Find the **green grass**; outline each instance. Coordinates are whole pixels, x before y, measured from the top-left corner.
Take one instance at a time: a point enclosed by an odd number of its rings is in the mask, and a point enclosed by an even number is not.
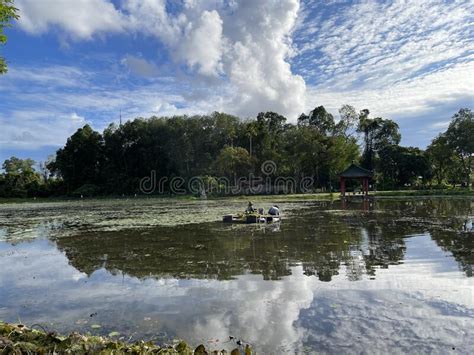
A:
[[[19,198],[0,198],[0,204],[19,203],[42,203],[61,202],[76,201],[85,200],[89,201],[112,200],[118,200],[131,199],[135,198],[134,195],[105,195],[107,196],[102,196],[86,197],[82,199],[77,197],[67,196],[38,197],[36,198],[31,197]],[[168,199],[190,201],[195,200],[200,199],[191,195],[176,195],[172,196],[168,195],[137,195],[137,198],[146,199]]]
[[[257,195],[240,195],[218,196],[208,196],[208,200],[221,200],[230,199],[234,200],[271,201],[292,201],[315,200],[324,200],[339,199],[340,196],[338,192],[333,193],[315,193],[299,194]],[[369,194],[378,197],[399,197],[422,196],[474,196],[474,189],[460,188],[453,188],[449,189],[411,190],[376,191]],[[0,198],[0,204],[15,203],[40,203],[57,202],[78,201],[82,199],[64,196],[62,197],[16,198]],[[138,195],[137,198],[142,199],[167,199],[183,201],[187,201],[200,200],[200,198],[192,195]],[[133,199],[134,195],[126,195],[122,196],[116,195],[110,196],[100,196],[88,198],[84,198],[84,200],[96,200]],[[352,194],[348,193],[349,197]]]
[[[371,193],[378,197],[396,197],[419,196],[474,196],[474,189],[460,188],[456,188],[452,189],[444,189],[422,190],[406,190],[384,191],[378,191]]]
[[[225,199],[246,200],[265,201],[269,200],[274,201],[274,200],[285,201],[290,201],[313,200],[326,200],[339,197],[339,193],[309,193],[307,194],[284,194],[262,195],[241,195],[235,196],[217,197],[214,199]]]

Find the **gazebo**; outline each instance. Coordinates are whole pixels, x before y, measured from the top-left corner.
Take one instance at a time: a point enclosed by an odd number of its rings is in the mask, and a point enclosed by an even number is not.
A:
[[[345,196],[346,190],[345,181],[351,179],[361,180],[363,189],[364,195],[368,195],[369,185],[369,181],[373,178],[373,174],[371,171],[361,167],[353,163],[346,169],[342,172],[338,174],[340,181],[340,186],[341,196]]]

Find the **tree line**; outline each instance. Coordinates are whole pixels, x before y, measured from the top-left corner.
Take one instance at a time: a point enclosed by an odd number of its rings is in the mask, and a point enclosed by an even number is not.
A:
[[[283,176],[297,179],[312,177],[314,191],[334,191],[338,186],[338,173],[354,162],[374,172],[374,187],[380,190],[422,187],[439,188],[458,185],[469,186],[474,162],[474,113],[465,107],[455,114],[447,130],[435,138],[426,150],[399,145],[401,137],[397,123],[392,120],[371,116],[368,109],[357,111],[353,106],[345,105],[340,108],[338,120],[321,105],[307,114],[301,114],[296,123],[288,123],[286,117],[274,112],[262,112],[254,119],[243,120],[235,116],[217,112],[210,115],[137,118],[120,125],[111,124],[101,133],[86,125],[76,131],[48,162],[41,162],[37,168],[31,159],[24,160],[12,157],[3,163],[3,172],[0,176],[0,197],[27,197],[59,195],[80,196],[139,194],[140,180],[154,171],[157,177],[181,177],[186,180],[198,176],[207,181],[215,181],[215,177],[225,177],[231,182],[242,176],[262,176],[261,165],[268,160],[274,162],[276,170],[264,178]]]

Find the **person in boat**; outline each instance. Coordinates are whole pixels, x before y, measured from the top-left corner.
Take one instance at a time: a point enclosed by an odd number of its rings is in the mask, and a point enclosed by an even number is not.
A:
[[[279,207],[276,205],[274,205],[269,209],[268,214],[274,216],[279,216],[280,212]]]
[[[248,203],[248,206],[246,210],[246,213],[254,213],[255,211],[255,209],[254,209],[252,204],[250,200]]]

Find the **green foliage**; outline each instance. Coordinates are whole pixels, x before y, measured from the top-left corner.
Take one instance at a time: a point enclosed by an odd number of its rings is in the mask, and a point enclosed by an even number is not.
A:
[[[7,174],[16,175],[30,174],[34,172],[33,165],[36,163],[31,159],[27,159],[23,160],[16,157],[12,157],[9,159],[5,160],[2,167],[5,171]]]
[[[101,183],[102,179],[102,171],[104,160],[104,142],[101,134],[93,130],[88,124],[75,132],[68,140],[64,148],[58,150],[55,161],[50,163],[47,167],[52,171],[62,177],[67,184],[68,191],[72,191],[85,184]]]
[[[363,134],[364,148],[362,159],[362,166],[370,170],[374,168],[375,155],[376,151],[383,149],[386,145],[398,145],[400,141],[401,136],[398,130],[398,126],[394,121],[377,117],[373,119],[369,119],[369,110],[365,109],[359,113],[359,120],[357,128],[358,132]]]
[[[298,119],[298,124],[305,126],[311,126],[316,128],[321,134],[326,135],[333,132],[336,126],[333,115],[326,111],[325,106],[319,106],[311,111],[309,115],[302,114]]]
[[[246,149],[239,147],[224,147],[220,152],[216,159],[215,164],[215,171],[217,176],[222,176],[230,178],[235,179],[239,176],[247,176],[250,174],[252,167],[252,159]]]
[[[240,184],[239,178],[269,179],[274,182],[278,176],[293,179],[298,182],[303,178],[312,177],[314,190],[333,191],[338,185],[338,173],[355,161],[375,171],[378,189],[394,189],[410,187],[442,187],[448,183],[454,186],[466,182],[472,171],[474,135],[473,114],[469,109],[461,109],[454,117],[447,131],[435,138],[426,151],[416,148],[399,146],[400,136],[397,124],[391,120],[380,118],[369,118],[369,110],[356,111],[352,106],[344,105],[339,111],[340,117],[338,121],[322,106],[318,106],[307,115],[302,113],[296,125],[287,123],[285,117],[274,112],[262,112],[253,120],[242,121],[237,117],[218,112],[204,116],[186,116],[138,118],[119,126],[112,124],[101,134],[87,125],[77,130],[57,152],[55,158],[39,164],[40,174],[33,169],[34,162],[13,157],[5,161],[3,167],[6,173],[0,174],[0,197],[39,197],[53,195],[64,195],[89,197],[104,194],[122,195],[139,193],[140,181],[153,173],[157,181],[178,176],[188,181],[198,177],[206,194],[223,188],[223,177],[234,185]],[[269,172],[261,171],[262,163],[271,160],[276,168]],[[362,158],[359,152],[359,140],[364,148]]]
[[[339,134],[345,135],[347,137],[353,137],[355,133],[355,129],[356,129],[359,118],[359,116],[356,111],[355,108],[349,105],[343,105],[339,110],[340,119],[338,123],[337,123],[335,127],[335,131]]]
[[[317,187],[330,188],[337,183],[337,173],[345,169],[353,160],[357,160],[359,156],[358,146],[356,140],[352,138],[348,138],[343,135],[339,135],[327,136],[321,133],[319,129],[313,126],[299,126],[287,132],[285,149],[288,167],[287,172],[289,175],[298,177],[307,176],[313,177]]]
[[[459,172],[462,170],[459,159],[454,150],[449,146],[446,134],[439,134],[427,148],[426,153],[431,165],[434,177],[436,181],[437,185],[442,185],[444,181],[448,180],[452,181],[453,173],[457,176],[460,176]]]
[[[18,9],[14,7],[14,0],[0,0],[0,45],[6,44],[7,37],[4,33],[4,28],[12,27],[10,21],[19,19]],[[3,74],[7,72],[7,65],[5,59],[2,57],[0,57],[0,74]]]
[[[447,143],[456,153],[461,163],[464,174],[464,183],[468,186],[470,186],[471,176],[474,164],[474,114],[470,109],[462,108],[454,115],[446,133],[445,132]]]
[[[39,188],[41,178],[38,173],[34,170],[33,165],[36,163],[30,159],[23,160],[15,157],[5,160],[2,167],[6,172],[0,176],[0,196],[7,197],[26,197],[30,195],[32,191],[40,189]]]
[[[427,181],[431,179],[431,172],[430,163],[424,152],[417,148],[409,147],[401,147],[397,145],[387,145],[378,152],[379,156],[378,165],[378,172],[380,176],[378,185],[384,189],[391,189],[408,186],[417,186],[420,182],[423,186]]]

